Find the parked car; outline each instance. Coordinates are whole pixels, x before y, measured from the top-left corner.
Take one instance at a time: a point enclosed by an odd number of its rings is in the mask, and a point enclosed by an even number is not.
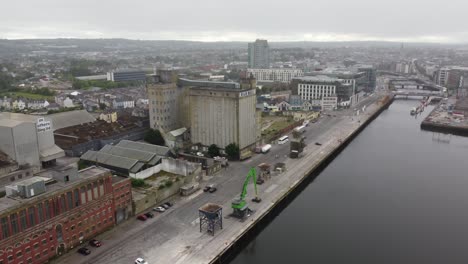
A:
[[[154,216],[154,214],[150,212],[146,212],[144,215],[148,218],[153,218]]]
[[[91,252],[88,248],[84,247],[80,248],[79,248],[77,252],[83,255],[89,255]]]
[[[101,242],[95,239],[93,239],[89,241],[89,244],[94,247],[99,247],[101,246]]]
[[[165,211],[165,208],[164,208],[160,206],[153,208],[154,211],[159,212],[161,213]]]
[[[214,184],[210,184],[206,186],[205,187],[203,190],[204,192],[208,192],[212,193],[216,191],[217,189],[215,185]]]
[[[171,208],[169,206],[164,203],[165,204],[161,204],[160,207],[162,207],[167,210],[167,209]]]
[[[168,202],[164,203],[164,204],[170,207],[174,206],[173,205],[173,203],[171,202]]]
[[[135,260],[135,264],[148,264],[148,262],[142,258],[138,258]]]
[[[260,185],[264,183],[265,182],[264,179],[260,178],[257,178],[257,179],[256,183]]]
[[[323,145],[321,143],[317,142],[315,142],[315,145],[319,146]]]
[[[145,221],[147,220],[147,218],[143,213],[142,215],[138,215],[137,218],[138,220]]]

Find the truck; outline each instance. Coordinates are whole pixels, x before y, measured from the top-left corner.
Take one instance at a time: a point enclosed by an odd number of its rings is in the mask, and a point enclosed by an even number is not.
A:
[[[270,151],[270,150],[272,146],[269,144],[265,144],[267,145],[262,146],[261,151],[261,153],[265,153],[264,154]]]

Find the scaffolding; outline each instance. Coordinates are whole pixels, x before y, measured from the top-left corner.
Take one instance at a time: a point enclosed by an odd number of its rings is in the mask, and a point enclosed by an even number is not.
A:
[[[201,233],[204,228],[206,228],[207,232],[214,236],[216,228],[219,227],[219,229],[223,229],[222,220],[222,207],[219,205],[211,203],[208,203],[199,208],[200,231]]]

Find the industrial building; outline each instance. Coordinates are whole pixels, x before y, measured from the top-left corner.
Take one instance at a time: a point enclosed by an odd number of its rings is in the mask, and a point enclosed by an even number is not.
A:
[[[265,69],[270,67],[269,45],[267,40],[263,40],[257,39],[256,41],[252,43],[248,43],[248,67],[251,68],[258,68]]]
[[[73,126],[55,130],[53,135],[58,146],[64,150],[67,156],[75,157],[79,157],[87,151],[90,150],[99,150],[107,144],[114,144],[124,139],[131,140],[139,140],[143,139],[145,134],[148,130],[149,125],[146,119],[142,118],[125,115],[120,115],[117,122],[109,123],[103,120]]]
[[[36,116],[13,113],[8,113],[4,112],[0,114],[0,150],[7,155],[21,166],[29,166],[38,169],[42,167],[47,167],[54,164],[56,159],[65,156],[64,151],[55,144],[53,133],[53,126],[50,120],[40,116]]]
[[[255,144],[257,135],[256,108],[256,90],[251,88],[245,89],[234,89],[203,87],[192,87],[190,91],[191,135],[192,143],[199,143],[205,146],[214,144],[223,149],[230,143],[236,143],[241,150],[249,147]]]
[[[144,71],[137,69],[121,69],[123,70],[119,70],[108,72],[107,75],[107,80],[110,81],[116,82],[127,81],[142,81],[142,82],[146,81],[146,74]]]
[[[135,142],[126,140],[122,140],[116,145],[106,145],[99,151],[89,150],[81,156],[81,160],[91,164],[98,165],[109,169],[118,174],[137,178],[140,173],[152,168],[161,163],[161,159],[169,156],[169,148],[164,146],[160,146],[139,142]],[[150,175],[154,174],[154,172],[149,174]]]
[[[114,176],[107,170],[101,168],[91,167],[79,172],[72,168],[68,168],[45,175],[33,177],[6,187],[6,196],[0,199],[0,263],[45,263],[54,256],[61,255],[129,217],[132,212],[131,207],[132,201],[131,186],[130,179]]]

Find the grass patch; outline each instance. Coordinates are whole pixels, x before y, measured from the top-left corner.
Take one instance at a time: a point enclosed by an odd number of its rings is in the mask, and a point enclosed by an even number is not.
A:
[[[5,96],[15,99],[19,97],[35,100],[41,100],[45,99],[46,100],[50,100],[54,101],[54,96],[48,96],[37,94],[30,93],[24,92],[8,92],[4,93],[1,93],[0,95],[1,97]]]

